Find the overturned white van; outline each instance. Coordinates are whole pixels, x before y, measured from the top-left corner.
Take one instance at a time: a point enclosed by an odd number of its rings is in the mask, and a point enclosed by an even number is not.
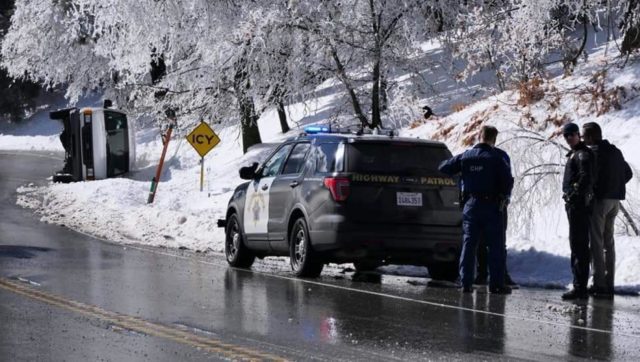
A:
[[[132,123],[128,119],[124,112],[108,108],[111,102],[105,101],[105,108],[69,108],[50,112],[50,119],[60,120],[63,124],[63,131],[59,137],[65,150],[65,163],[63,169],[55,173],[53,177],[53,182],[67,182],[102,179],[120,176],[134,169],[135,160],[135,131]]]

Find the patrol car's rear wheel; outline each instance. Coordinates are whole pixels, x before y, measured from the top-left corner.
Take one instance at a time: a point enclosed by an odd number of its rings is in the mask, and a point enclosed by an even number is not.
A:
[[[242,268],[249,268],[255,260],[255,255],[252,254],[244,244],[243,235],[241,227],[238,218],[236,214],[231,214],[227,223],[225,243],[225,256],[230,266]]]
[[[290,261],[292,269],[295,275],[299,277],[315,277],[319,276],[324,266],[311,246],[307,224],[304,218],[301,217],[295,221],[291,230],[290,237]]]

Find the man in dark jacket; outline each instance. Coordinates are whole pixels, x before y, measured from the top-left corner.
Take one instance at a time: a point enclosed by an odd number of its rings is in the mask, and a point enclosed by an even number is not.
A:
[[[594,281],[593,288],[589,290],[596,298],[613,299],[614,285],[615,253],[614,232],[615,219],[620,207],[620,200],[624,200],[626,192],[625,185],[632,177],[632,171],[619,149],[607,141],[602,139],[602,132],[600,126],[594,122],[583,124],[584,141],[593,151],[596,157],[597,166],[596,181],[594,187],[594,197],[593,212],[590,224],[590,245],[593,269]]]
[[[513,186],[513,181],[509,168],[501,155],[495,151],[494,146],[498,132],[495,127],[484,126],[480,133],[480,142],[472,148],[441,163],[438,170],[449,175],[461,174],[464,190],[467,196],[463,211],[463,248],[460,263],[460,275],[464,293],[473,292],[472,286],[474,278],[477,244],[483,237],[489,249],[489,269],[490,279],[489,292],[499,294],[510,294],[511,288],[505,286],[504,274],[505,250],[504,231],[502,209],[506,195],[510,194]]]
[[[589,274],[590,255],[589,244],[589,224],[593,194],[593,183],[595,164],[593,152],[580,140],[579,127],[573,123],[563,125],[563,134],[566,142],[571,147],[571,151],[567,154],[568,159],[565,168],[562,188],[569,225],[569,237],[571,252],[571,263],[573,275],[573,289],[562,295],[562,299],[583,299],[588,298],[587,285]]]

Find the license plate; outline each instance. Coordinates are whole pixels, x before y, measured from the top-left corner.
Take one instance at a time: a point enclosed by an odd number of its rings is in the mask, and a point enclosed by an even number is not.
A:
[[[397,205],[402,206],[410,206],[419,207],[423,206],[422,195],[421,193],[398,192],[397,193]]]

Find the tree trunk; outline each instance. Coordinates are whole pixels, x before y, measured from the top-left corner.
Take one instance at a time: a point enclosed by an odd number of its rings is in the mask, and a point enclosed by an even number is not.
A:
[[[634,50],[640,48],[640,24],[636,24],[629,27],[625,33],[622,41],[621,50],[622,54],[629,54]]]
[[[372,80],[373,82],[371,96],[372,97],[371,122],[370,128],[374,129],[376,128],[380,128],[381,124],[380,105],[380,88],[381,74],[380,70],[381,62],[381,51],[382,43],[380,29],[382,12],[376,12],[374,1],[370,0],[369,2],[369,6],[371,14],[371,24],[375,39],[375,44],[372,75]]]
[[[380,89],[381,105],[380,109],[383,113],[387,111],[388,109],[388,84],[387,80],[386,73],[382,73],[381,75],[380,82]]]
[[[250,83],[246,69],[245,70],[246,61],[241,58],[236,66],[236,73],[234,79],[234,87],[239,108],[241,128],[243,148],[243,153],[246,153],[251,146],[262,143],[257,121],[259,117],[256,113],[255,106],[253,100],[249,95]]]
[[[277,111],[281,127],[282,133],[287,133],[290,129],[288,125],[287,118],[285,110],[285,107],[282,101],[278,101],[277,104]]]
[[[343,64],[338,55],[337,51],[335,47],[331,46],[331,54],[335,62],[337,70],[337,75],[347,90],[349,96],[356,116],[361,123],[362,124],[362,128],[370,126],[367,118],[364,114],[361,106],[354,89],[350,82]]]
[[[379,128],[381,124],[380,105],[380,59],[377,55],[375,61],[373,68],[373,75],[372,100],[372,112],[371,119],[372,121],[370,126],[372,129]]]
[[[259,117],[255,113],[255,106],[252,99],[245,97],[240,102],[241,124],[242,137],[243,149],[243,153],[246,153],[251,146],[262,143],[257,121]]]

